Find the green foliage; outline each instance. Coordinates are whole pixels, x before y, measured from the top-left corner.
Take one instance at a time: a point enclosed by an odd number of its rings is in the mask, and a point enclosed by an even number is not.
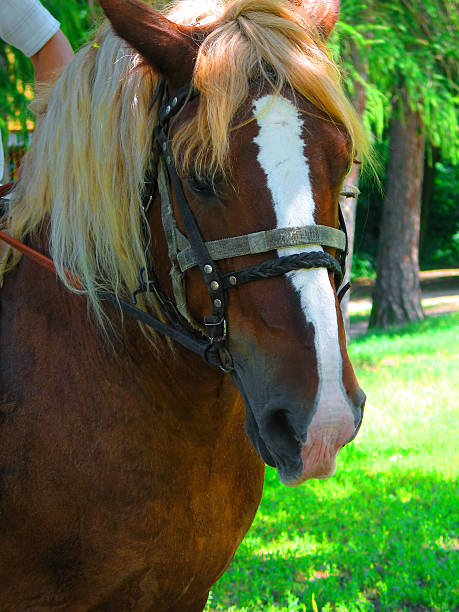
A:
[[[376,263],[372,257],[361,253],[353,255],[352,262],[351,277],[351,281],[358,278],[367,278],[374,279],[376,276]]]
[[[457,194],[459,190],[459,165],[437,161],[436,166],[432,206],[423,247],[420,253],[420,264],[422,270],[455,267],[459,267],[459,208],[457,202]],[[355,231],[354,252],[352,264],[352,278],[366,277],[375,278],[383,198],[383,192],[370,176],[362,174],[359,185],[361,192],[358,202]],[[375,145],[376,156],[381,160],[381,165],[385,168],[390,152],[389,142],[385,139]],[[385,185],[385,177],[382,173],[381,182]]]
[[[0,81],[3,85],[0,89],[0,127],[4,134],[7,120],[19,118],[24,129],[26,119],[34,119],[28,108],[29,101],[24,92],[24,84],[33,84],[33,69],[30,60],[14,47],[10,47],[0,40]],[[56,17],[61,24],[61,28],[65,33],[74,49],[78,49],[92,32],[95,15],[90,9],[87,0],[43,0],[42,4]],[[12,62],[8,56],[12,57]]]
[[[441,149],[443,156],[454,160],[458,159],[458,116],[459,88],[457,82],[459,59],[459,47],[457,43],[457,33],[459,25],[459,13],[457,5],[446,0],[429,0],[423,3],[413,3],[409,0],[381,0],[377,2],[372,0],[342,0],[341,17],[337,30],[339,36],[335,43],[335,52],[340,53],[349,78],[347,80],[351,93],[358,83],[366,88],[366,105],[364,121],[378,139],[382,138],[384,127],[394,112],[403,113],[404,102],[422,115],[428,142]]]
[[[433,203],[425,241],[425,247],[421,253],[421,266],[425,269],[433,269],[445,267],[459,267],[459,208],[457,198],[459,187],[459,165],[453,166],[437,162],[436,167]]]
[[[448,612],[459,608],[457,577],[459,569],[457,529],[459,525],[457,477],[459,468],[457,411],[459,407],[454,381],[458,368],[456,338],[459,315],[428,319],[393,331],[373,333],[351,343],[351,356],[358,378],[368,397],[362,430],[354,442],[341,450],[336,477],[325,481],[311,481],[293,490],[280,483],[274,470],[267,469],[264,497],[255,521],[229,569],[213,589],[207,610],[244,611],[312,611],[315,603],[321,612],[401,611],[426,610]]]
[[[67,0],[64,2],[61,0],[41,0],[42,3],[61,24],[62,30],[68,38],[74,50],[77,50],[86,42],[93,31],[96,23],[98,23],[101,17],[101,11],[98,2],[89,2],[86,0]]]
[[[20,116],[24,128],[25,126],[25,119],[31,117],[27,107],[29,102],[24,93],[23,84],[32,82],[33,78],[32,66],[29,60],[18,51],[14,51],[6,45],[0,39],[0,81],[3,85],[0,89],[0,130],[5,137],[7,122],[10,119],[15,119]],[[14,55],[14,63],[12,64],[9,59],[9,51]]]

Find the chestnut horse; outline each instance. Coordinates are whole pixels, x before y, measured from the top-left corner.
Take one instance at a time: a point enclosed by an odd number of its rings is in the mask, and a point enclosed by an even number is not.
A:
[[[346,245],[338,221],[338,195],[356,151],[365,152],[365,139],[357,119],[340,88],[339,75],[323,43],[338,15],[336,1],[234,0],[198,14],[188,2],[176,6],[166,17],[139,0],[100,0],[109,20],[78,54],[37,106],[41,117],[19,181],[6,207],[2,229],[53,259],[58,277],[11,250],[1,292],[0,496],[0,610],[202,610],[211,587],[231,561],[257,510],[263,488],[264,463],[277,467],[281,480],[289,485],[332,475],[338,450],[354,437],[361,422],[364,399],[349,361],[337,293],[337,258]],[[148,329],[154,315],[179,332],[179,343]],[[197,346],[214,367],[180,344],[189,341]],[[139,310],[125,306],[136,287]],[[146,326],[127,315],[147,312]]]

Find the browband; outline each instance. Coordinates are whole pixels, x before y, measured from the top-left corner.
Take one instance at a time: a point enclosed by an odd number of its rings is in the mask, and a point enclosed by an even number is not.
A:
[[[330,226],[314,225],[289,228],[279,228],[211,241],[205,243],[211,258],[217,261],[223,259],[246,255],[263,253],[282,248],[307,245],[319,245],[331,247],[344,252],[346,245],[346,238],[344,232]],[[181,271],[184,272],[198,264],[192,248],[187,238],[176,228],[176,236],[178,249],[177,260]]]

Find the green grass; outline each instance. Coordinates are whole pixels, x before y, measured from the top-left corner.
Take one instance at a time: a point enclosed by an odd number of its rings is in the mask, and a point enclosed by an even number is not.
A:
[[[295,489],[284,488],[273,469],[267,468],[264,496],[255,521],[229,569],[214,587],[206,610],[245,611],[301,610],[346,611],[459,611],[459,505],[457,479],[459,465],[457,416],[459,411],[458,387],[459,351],[457,340],[459,318],[457,314],[434,318],[385,333],[373,333],[353,341],[350,351],[358,379],[368,398],[364,423],[357,439],[340,452],[336,477],[326,481],[310,481]]]
[[[351,324],[359,322],[366,322],[368,323],[370,313],[370,309],[367,309],[369,310],[350,314],[349,319]]]

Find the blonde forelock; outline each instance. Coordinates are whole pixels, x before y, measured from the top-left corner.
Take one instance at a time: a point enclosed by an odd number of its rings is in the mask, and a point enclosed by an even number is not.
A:
[[[197,115],[177,133],[173,146],[182,162],[184,172],[210,176],[226,172],[228,167],[229,137],[233,118],[247,97],[251,81],[258,79],[269,82],[276,94],[285,86],[309,100],[334,122],[344,127],[349,135],[353,150],[364,156],[368,147],[366,137],[360,122],[351,104],[343,93],[339,70],[331,58],[318,30],[306,15],[286,0],[232,0],[227,4],[214,29],[201,45],[194,72],[194,84],[200,92],[200,103]]]

